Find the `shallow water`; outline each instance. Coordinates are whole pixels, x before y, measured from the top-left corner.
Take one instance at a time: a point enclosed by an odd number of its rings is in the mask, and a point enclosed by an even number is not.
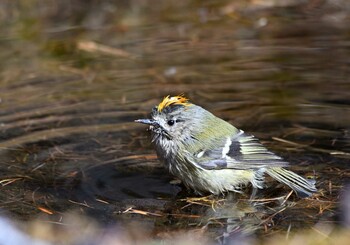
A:
[[[148,1],[123,1],[119,3],[92,1],[64,1],[45,3],[32,0],[25,3],[3,2],[1,14],[0,55],[1,59],[0,90],[0,111],[1,211],[12,219],[27,220],[49,216],[52,222],[62,222],[62,215],[73,210],[83,215],[87,215],[103,224],[121,224],[137,221],[146,226],[154,237],[161,237],[164,232],[204,228],[211,238],[223,240],[233,234],[256,234],[263,236],[312,226],[317,223],[338,223],[341,216],[338,210],[339,192],[349,177],[348,167],[350,155],[350,97],[349,64],[350,46],[349,31],[350,5],[345,1],[281,1],[278,5],[272,1],[219,1],[202,3],[197,1],[168,1],[152,4]],[[147,117],[152,107],[168,94],[175,95],[182,93],[200,105],[242,129],[257,136],[267,147],[293,164],[292,169],[306,176],[316,177],[320,193],[310,199],[299,199],[293,195],[284,201],[290,190],[271,181],[271,187],[259,192],[256,201],[249,202],[250,189],[243,195],[230,195],[207,200],[185,200],[193,195],[173,180],[156,158],[149,135],[144,126],[135,124],[134,119]]]

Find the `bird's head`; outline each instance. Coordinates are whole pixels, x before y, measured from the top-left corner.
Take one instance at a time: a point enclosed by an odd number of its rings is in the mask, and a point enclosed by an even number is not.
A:
[[[156,141],[160,140],[165,141],[184,141],[194,136],[196,131],[200,129],[203,115],[206,111],[202,108],[194,104],[190,103],[188,99],[182,96],[176,96],[172,97],[168,96],[163,99],[161,103],[153,108],[151,115],[151,119],[139,119],[135,122],[146,124],[150,126],[149,128],[153,134],[153,140]]]

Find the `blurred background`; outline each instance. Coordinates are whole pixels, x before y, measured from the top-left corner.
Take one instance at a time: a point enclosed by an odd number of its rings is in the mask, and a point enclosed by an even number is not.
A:
[[[29,0],[25,1],[1,0],[0,5],[0,237],[0,244],[244,244],[279,243],[284,238],[292,244],[300,240],[315,244],[331,242],[348,245],[350,236],[346,228],[350,225],[348,197],[345,187],[350,175],[350,106],[350,2],[345,0],[278,0],[162,1],[140,0],[125,1],[99,0]],[[287,188],[274,182],[268,183],[268,188],[259,192],[256,200],[249,202],[250,188],[245,194],[197,199],[170,176],[157,159],[145,127],[134,123],[135,119],[147,117],[152,107],[168,95],[183,94],[221,118],[258,137],[264,145],[291,163],[292,170],[316,180],[319,193],[308,199],[299,199]]]

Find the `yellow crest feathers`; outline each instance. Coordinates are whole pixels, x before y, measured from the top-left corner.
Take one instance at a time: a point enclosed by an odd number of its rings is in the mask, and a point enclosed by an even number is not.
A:
[[[182,96],[176,96],[170,97],[168,94],[158,106],[157,108],[158,112],[160,112],[167,107],[173,105],[179,105],[188,106],[192,103],[187,102],[190,100]]]

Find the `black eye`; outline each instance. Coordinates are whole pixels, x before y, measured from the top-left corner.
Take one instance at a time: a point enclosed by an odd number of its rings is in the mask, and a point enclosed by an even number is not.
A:
[[[173,120],[168,120],[167,123],[170,127],[171,126],[175,124],[175,121]]]
[[[157,110],[157,106],[156,106],[152,108],[152,113],[155,114],[156,114]]]

